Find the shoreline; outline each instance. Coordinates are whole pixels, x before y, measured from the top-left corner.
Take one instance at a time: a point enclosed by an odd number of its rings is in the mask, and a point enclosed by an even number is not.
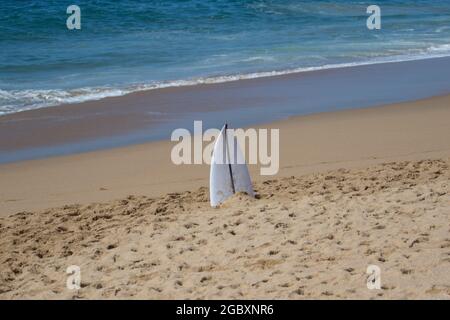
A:
[[[191,126],[193,120],[204,120],[204,128],[221,126],[224,118],[235,127],[271,122],[297,115],[373,106],[419,99],[449,93],[450,75],[444,71],[450,69],[450,58],[446,57],[339,68],[313,71],[219,83],[167,88],[132,93],[128,95],[81,103],[44,108],[0,116],[0,135],[5,138],[0,141],[0,163],[5,163],[99,150],[167,139],[174,128]],[[377,92],[383,92],[382,97]]]
[[[58,104],[31,107],[13,112],[0,113],[0,116],[10,115],[23,112],[27,112],[44,108],[63,107],[69,105],[74,105],[101,100],[109,98],[117,98],[141,92],[147,92],[151,90],[157,90],[184,87],[192,87],[204,85],[218,84],[246,80],[252,80],[261,78],[278,77],[290,75],[298,75],[304,73],[356,67],[372,65],[383,65],[393,63],[412,62],[433,59],[450,58],[450,54],[437,54],[426,56],[407,56],[403,59],[399,59],[372,61],[352,62],[336,64],[328,64],[320,66],[302,67],[280,70],[264,71],[245,73],[241,74],[237,73],[235,74],[200,77],[189,79],[169,80],[154,84],[142,84],[138,85],[133,89],[125,89],[123,94],[116,94],[108,95],[98,98],[88,99],[76,102],[66,102]],[[123,90],[124,88],[115,88],[113,87],[109,90]],[[125,88],[131,88],[134,86],[131,85]],[[93,88],[100,88],[102,86]]]
[[[441,159],[450,156],[450,107],[450,96],[442,96],[417,101],[366,108],[327,112],[295,117],[265,124],[259,127],[280,129],[280,172],[275,176],[258,176],[259,166],[249,166],[253,181],[257,182],[279,177],[294,176],[342,168],[359,168],[391,161],[433,159]],[[170,159],[170,150],[175,143],[168,141],[158,141],[143,144],[77,154],[0,165],[0,215],[5,216],[22,211],[39,210],[76,203],[85,204],[111,201],[131,195],[159,196],[168,193],[190,190],[208,185],[209,165],[189,165],[175,166]]]

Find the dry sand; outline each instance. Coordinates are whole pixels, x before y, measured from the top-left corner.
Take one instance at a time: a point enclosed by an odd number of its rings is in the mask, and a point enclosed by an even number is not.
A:
[[[450,298],[450,232],[448,190],[450,160],[399,161],[363,169],[343,169],[317,174],[266,181],[255,186],[261,198],[253,199],[238,194],[216,210],[209,206],[207,188],[202,188],[193,192],[173,193],[157,198],[131,196],[105,204],[70,205],[37,213],[23,212],[1,220],[1,253],[0,298],[138,298],[153,299],[282,298],[291,299],[314,298]],[[65,289],[66,267],[74,264],[81,267],[82,289],[73,291]],[[376,263],[381,269],[381,290],[368,290],[366,284],[366,267]]]
[[[450,230],[448,185],[450,180],[450,97],[439,97],[411,103],[298,117],[264,126],[280,128],[281,146],[281,171],[275,178],[257,177],[257,167],[251,169],[259,199],[253,199],[238,194],[216,210],[209,207],[207,187],[208,166],[175,166],[170,163],[170,142],[160,142],[112,150],[5,165],[0,166],[0,270],[0,298],[249,298],[284,298],[293,299],[316,298],[450,298]],[[366,268],[370,263],[381,267],[382,290],[368,290],[366,284]],[[81,266],[82,288],[73,292],[65,288],[68,265]]]

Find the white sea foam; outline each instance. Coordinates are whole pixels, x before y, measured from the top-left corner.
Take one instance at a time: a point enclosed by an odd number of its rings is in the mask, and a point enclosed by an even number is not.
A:
[[[69,90],[58,89],[46,90],[37,90],[33,89],[23,90],[0,90],[0,115],[34,109],[65,104],[81,103],[87,101],[98,100],[109,97],[116,97],[139,91],[159,89],[171,87],[192,86],[196,85],[220,83],[257,78],[277,76],[296,73],[339,68],[395,62],[418,60],[450,56],[450,44],[443,44],[429,47],[420,53],[379,58],[375,58],[367,61],[335,64],[327,64],[319,66],[309,67],[302,67],[283,70],[278,70],[241,74],[206,77],[152,83],[134,84],[120,88],[106,86],[91,88],[81,88]]]
[[[444,45],[432,46],[427,49],[430,52],[450,52],[450,44],[442,44]]]

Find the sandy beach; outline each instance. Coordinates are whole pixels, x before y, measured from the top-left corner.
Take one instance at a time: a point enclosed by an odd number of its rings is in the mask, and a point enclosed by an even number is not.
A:
[[[3,1],[0,11],[0,300],[176,300],[151,302],[150,311],[169,315],[210,317],[219,314],[279,316],[304,310],[301,300],[421,300],[450,300],[450,1],[381,1],[377,3],[349,0],[315,0],[154,1],[104,0],[69,3],[62,1]]]
[[[370,108],[321,113],[290,118],[260,126],[280,129],[280,170],[277,176],[261,177],[257,166],[249,167],[258,196],[255,200],[239,193],[219,208],[210,208],[208,200],[208,165],[174,166],[170,160],[171,141],[163,141],[80,154],[0,165],[0,211],[1,255],[0,298],[141,298],[152,299],[244,298],[331,299],[335,298],[378,299],[397,298],[450,298],[450,235],[448,195],[450,152],[450,95]],[[66,268],[70,265],[79,265],[82,273],[82,289],[73,291],[66,289]],[[366,285],[366,269],[371,263],[381,267],[381,290],[369,290]]]

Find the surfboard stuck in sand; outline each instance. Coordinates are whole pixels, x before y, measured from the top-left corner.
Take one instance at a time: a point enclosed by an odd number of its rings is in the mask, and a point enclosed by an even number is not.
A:
[[[210,202],[212,207],[216,207],[232,195],[238,192],[246,192],[249,196],[254,197],[254,193],[248,169],[234,133],[230,135],[227,124],[225,124],[217,138],[213,151],[211,160],[210,177]]]

